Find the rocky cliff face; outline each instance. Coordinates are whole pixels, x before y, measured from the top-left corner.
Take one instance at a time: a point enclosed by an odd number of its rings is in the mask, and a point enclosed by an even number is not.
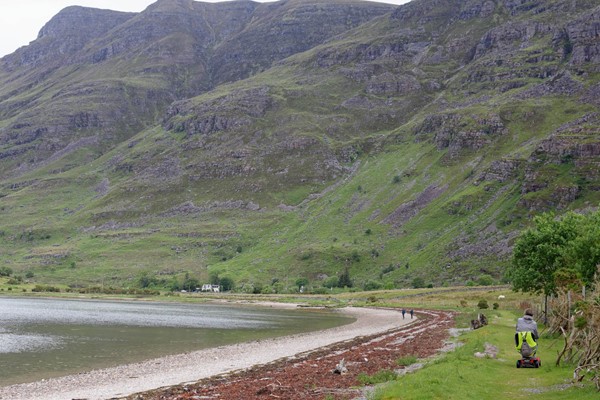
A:
[[[40,31],[36,40],[28,46],[20,48],[14,53],[1,59],[2,68],[12,72],[19,72],[15,70],[30,70],[35,67],[44,70],[51,66],[68,62],[69,58],[74,55],[92,41],[106,34],[112,29],[122,24],[134,16],[135,14],[73,6],[66,8],[50,20]]]
[[[139,14],[123,13],[79,7],[70,7],[63,10],[43,27],[37,40],[0,60],[0,119],[0,153],[4,162],[0,167],[3,175],[17,175],[42,167],[59,155],[66,156],[80,137],[97,136],[96,144],[89,149],[96,157],[155,121],[171,102],[205,92],[217,84],[244,78],[267,68],[275,61],[309,48],[391,10],[391,6],[355,2],[295,1],[265,4],[243,1],[219,3],[203,3],[190,0],[160,0]],[[221,123],[215,120],[214,127]]]
[[[210,64],[217,84],[242,79],[268,68],[273,62],[310,49],[337,35],[354,28],[393,9],[389,5],[374,3],[366,8],[364,2],[356,1],[332,2],[295,0],[272,3],[268,9],[258,9],[253,15],[254,21],[230,40],[224,41],[216,48]]]

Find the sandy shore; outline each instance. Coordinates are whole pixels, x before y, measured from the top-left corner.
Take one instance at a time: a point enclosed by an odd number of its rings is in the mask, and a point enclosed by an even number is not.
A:
[[[105,399],[121,397],[148,390],[195,381],[212,376],[248,368],[305,352],[360,336],[371,335],[384,332],[416,320],[402,319],[397,311],[356,308],[346,308],[338,310],[356,318],[354,323],[336,328],[310,333],[224,346],[213,349],[160,358],[139,363],[131,364],[27,384],[16,385],[0,388],[0,400],[18,400],[33,399],[42,400]]]

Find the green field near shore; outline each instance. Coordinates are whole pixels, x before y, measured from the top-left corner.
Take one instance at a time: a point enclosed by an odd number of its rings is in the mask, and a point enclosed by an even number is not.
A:
[[[565,400],[598,399],[600,395],[588,377],[581,383],[573,384],[572,378],[575,365],[563,362],[559,367],[555,365],[558,353],[562,348],[564,342],[562,338],[548,335],[540,324],[541,337],[539,344],[538,354],[542,361],[542,367],[538,369],[517,369],[515,365],[519,355],[514,346],[514,325],[524,306],[541,310],[542,298],[513,292],[507,287],[472,287],[466,288],[419,289],[364,292],[350,292],[326,296],[305,295],[183,294],[171,296],[156,296],[147,298],[164,301],[193,302],[216,300],[222,301],[263,302],[275,301],[314,306],[333,307],[355,306],[402,308],[451,310],[456,312],[456,327],[466,329],[454,340],[460,345],[455,350],[428,360],[416,360],[425,367],[403,376],[387,375],[391,380],[375,389],[367,400],[424,399],[475,399],[479,400],[520,399],[556,399]],[[488,317],[489,325],[477,330],[468,330],[470,320],[476,317],[481,311]],[[487,343],[499,349],[496,357],[477,358],[473,355],[477,352],[484,352]],[[489,305],[489,309],[480,309],[477,304],[484,299]],[[15,290],[13,294],[34,295]],[[59,296],[74,296],[66,293],[53,293]]]
[[[598,399],[600,395],[589,380],[575,386],[571,380],[575,366],[566,363],[556,366],[557,352],[562,349],[563,340],[542,334],[539,344],[538,355],[543,362],[540,369],[516,369],[516,362],[520,355],[515,351],[513,339],[515,320],[519,314],[511,311],[492,311],[485,314],[489,316],[489,326],[463,334],[458,340],[463,345],[456,350],[427,363],[424,368],[415,373],[402,376],[378,389],[370,400],[415,399],[543,399],[579,400],[584,399]],[[497,357],[478,358],[473,355],[477,352],[483,352],[486,344],[494,345],[498,350]]]

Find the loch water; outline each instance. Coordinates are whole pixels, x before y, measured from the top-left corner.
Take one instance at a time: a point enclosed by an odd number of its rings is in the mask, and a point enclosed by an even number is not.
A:
[[[209,360],[210,348],[230,344],[320,330],[342,325],[352,322],[351,318],[326,310],[288,309],[213,303],[191,304],[136,301],[76,300],[29,298],[0,298],[0,386],[30,382],[102,368],[146,360],[163,356],[205,349]]]

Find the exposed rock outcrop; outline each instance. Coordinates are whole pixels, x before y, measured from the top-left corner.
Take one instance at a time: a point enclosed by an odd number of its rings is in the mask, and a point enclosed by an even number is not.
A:
[[[269,87],[261,87],[240,91],[236,91],[207,103],[196,105],[190,101],[177,102],[170,106],[164,119],[163,125],[166,130],[184,131],[190,136],[199,134],[208,135],[221,131],[239,129],[250,126],[254,119],[265,115],[267,111],[273,107],[274,102],[269,93]]]

